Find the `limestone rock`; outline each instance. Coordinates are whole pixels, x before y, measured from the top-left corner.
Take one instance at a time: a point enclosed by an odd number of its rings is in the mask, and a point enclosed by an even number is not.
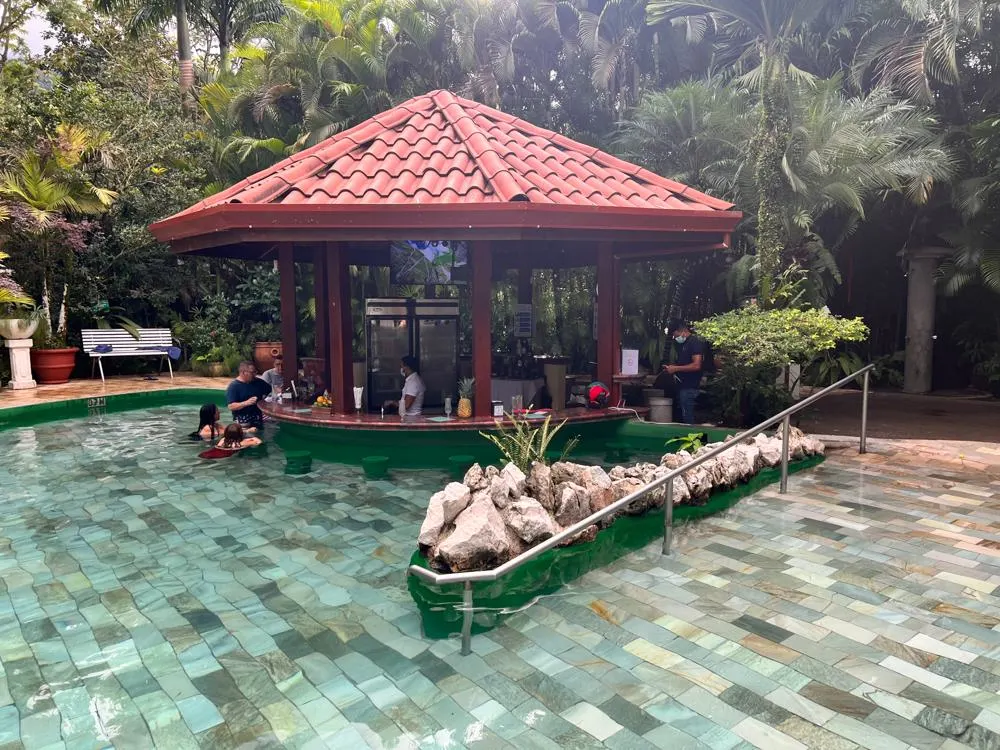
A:
[[[742,481],[747,481],[759,472],[764,465],[764,462],[759,448],[754,442],[745,442],[734,447],[732,451],[741,454],[744,465],[747,469],[747,473]]]
[[[492,465],[488,465],[484,472],[484,476],[487,484],[494,478],[500,475],[500,470],[496,466]]]
[[[758,434],[753,438],[755,446],[759,449],[762,462],[764,467],[774,467],[780,464],[781,458],[781,441],[763,434]]]
[[[499,475],[492,478],[487,491],[493,503],[497,509],[505,509],[511,500],[511,488],[505,477]]]
[[[487,493],[477,494],[470,506],[460,514],[456,520],[454,530],[437,548],[436,557],[452,571],[488,569],[500,564],[508,558],[510,550],[506,525]]]
[[[825,446],[823,442],[817,438],[807,435],[803,435],[802,442],[803,449],[806,456],[825,455]]]
[[[418,537],[418,544],[423,548],[431,547],[437,543],[444,527],[452,523],[459,514],[468,507],[471,500],[471,492],[464,484],[453,482],[447,485],[445,489],[433,495],[430,500],[427,512]]]
[[[661,465],[671,469],[679,468],[690,461],[692,457],[691,453],[685,450],[680,450],[676,452],[664,454],[661,459]]]
[[[582,477],[589,467],[588,466],[567,462],[560,461],[552,464],[551,469],[552,480],[554,484],[560,484],[570,482],[575,484],[582,485],[583,481]]]
[[[510,491],[509,493],[512,498],[518,498],[524,493],[526,482],[526,476],[522,470],[512,462],[508,462],[501,471],[500,477],[507,482]]]
[[[581,543],[591,542],[596,539],[599,529],[596,523],[588,526],[575,535],[571,537],[558,546],[565,547]]]
[[[555,520],[561,527],[566,527],[578,522],[589,515],[591,511],[586,490],[580,485],[570,482],[565,482],[555,486],[556,500]]]
[[[486,476],[482,467],[479,463],[474,463],[468,470],[464,477],[463,484],[473,491],[483,490],[488,487],[489,481]]]
[[[522,541],[529,545],[534,545],[554,535],[558,530],[555,522],[543,506],[537,500],[523,495],[521,498],[509,504],[502,515],[508,526]]]
[[[601,466],[592,466],[582,473],[582,485],[586,491],[589,501],[590,513],[600,510],[611,504],[615,499],[611,479]]]
[[[551,469],[542,462],[537,461],[532,464],[526,480],[526,491],[533,497],[548,511],[553,511],[555,505],[554,488]]]

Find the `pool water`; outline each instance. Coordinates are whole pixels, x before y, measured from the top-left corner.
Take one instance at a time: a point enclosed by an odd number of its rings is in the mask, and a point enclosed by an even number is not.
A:
[[[405,588],[404,572],[429,496],[448,479],[441,472],[396,472],[389,481],[367,481],[359,468],[317,462],[308,476],[285,476],[282,453],[272,444],[268,456],[207,461],[196,457],[205,446],[186,438],[197,423],[196,407],[171,407],[39,425],[0,433],[0,662],[0,748],[18,740],[26,747],[337,747],[396,746],[400,737],[424,738],[441,728],[416,711],[393,722],[376,707],[381,700],[428,686],[426,676],[455,674],[421,636],[418,614]],[[451,644],[437,651],[446,656],[458,648]]]

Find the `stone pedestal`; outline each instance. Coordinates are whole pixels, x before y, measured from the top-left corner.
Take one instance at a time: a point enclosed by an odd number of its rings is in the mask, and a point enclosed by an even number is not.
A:
[[[932,385],[932,375],[936,295],[935,282],[935,272],[941,258],[949,254],[948,248],[928,247],[906,252],[908,271],[907,317],[903,392],[918,394],[930,392]]]
[[[33,341],[28,337],[27,339],[6,339],[6,345],[9,351],[12,375],[8,387],[15,390],[35,388],[37,384],[32,376],[30,357],[30,351]]]

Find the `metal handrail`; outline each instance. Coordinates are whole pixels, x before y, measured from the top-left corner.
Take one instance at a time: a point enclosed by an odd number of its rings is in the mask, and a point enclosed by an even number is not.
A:
[[[587,528],[666,484],[666,495],[664,501],[664,539],[662,549],[664,555],[670,554],[674,502],[673,495],[673,479],[727,451],[773,426],[779,422],[783,422],[782,435],[780,494],[787,492],[790,416],[863,375],[863,393],[859,453],[866,453],[867,431],[867,418],[870,374],[875,365],[870,364],[800,401],[788,408],[683,465],[668,472],[647,485],[594,513],[492,570],[440,574],[416,565],[409,566],[407,572],[437,585],[464,583],[463,603],[462,655],[471,653],[472,583],[494,581],[520,567],[534,558],[572,538]]]

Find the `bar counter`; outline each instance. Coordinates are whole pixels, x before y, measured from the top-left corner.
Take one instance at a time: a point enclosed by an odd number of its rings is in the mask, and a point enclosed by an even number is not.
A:
[[[280,405],[273,403],[261,403],[260,408],[266,416],[276,421],[322,427],[362,430],[411,431],[442,431],[481,430],[495,427],[497,419],[490,417],[476,417],[461,419],[454,416],[446,418],[442,415],[433,415],[402,418],[395,413],[384,415],[364,413],[345,415],[331,413],[330,408]],[[551,413],[553,421],[557,423],[564,420],[571,424],[634,419],[637,414],[634,410],[576,408]],[[541,424],[544,420],[544,415],[533,420]],[[641,409],[640,414],[647,410]]]

